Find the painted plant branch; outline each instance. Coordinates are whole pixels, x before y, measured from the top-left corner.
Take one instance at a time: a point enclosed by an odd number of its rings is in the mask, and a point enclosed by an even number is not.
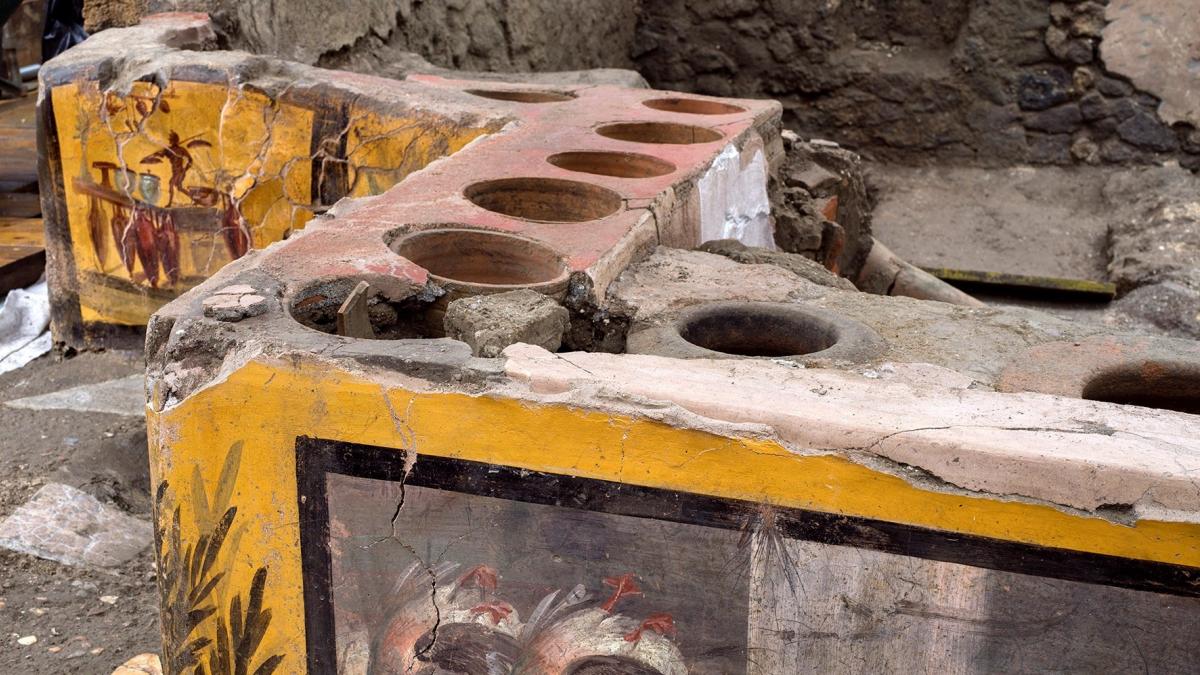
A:
[[[257,653],[271,620],[271,611],[262,605],[268,571],[266,565],[257,569],[243,603],[243,593],[234,595],[225,613],[219,613],[216,590],[227,578],[217,564],[223,553],[232,553],[231,539],[236,540],[234,525],[238,508],[229,504],[241,454],[241,445],[238,441],[228,450],[211,507],[197,471],[193,487],[193,513],[198,533],[196,541],[183,543],[180,505],[169,510],[166,503],[170,485],[164,480],[158,484],[155,499],[155,540],[159,571],[160,608],[164,641],[163,659],[164,672],[171,674],[191,672],[197,675],[271,675],[285,658],[282,654],[268,656],[252,669]],[[215,640],[209,636],[208,624],[214,624]]]

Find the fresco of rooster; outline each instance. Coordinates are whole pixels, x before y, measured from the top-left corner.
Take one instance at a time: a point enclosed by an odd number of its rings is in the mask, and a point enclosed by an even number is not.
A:
[[[519,672],[535,675],[685,675],[687,671],[682,655],[670,637],[675,635],[673,618],[667,613],[654,613],[640,621],[616,612],[617,606],[624,597],[643,595],[634,574],[628,573],[604,579],[604,585],[612,589],[611,594],[602,605],[578,610],[559,618],[552,618],[544,628],[536,626],[530,629],[529,642],[525,650]]]
[[[626,574],[602,580],[612,591],[603,603],[584,608],[590,597],[581,583],[565,594],[559,589],[546,594],[523,623],[516,608],[497,594],[499,577],[493,568],[481,564],[459,575],[457,563],[445,563],[428,569],[413,563],[400,577],[389,595],[387,617],[381,630],[367,641],[352,638],[340,661],[348,670],[376,675],[498,675],[514,673],[534,675],[682,675],[687,672],[682,655],[672,640],[676,631],[672,617],[666,613],[653,613],[641,620],[616,612],[621,599],[642,594],[634,574]]]
[[[481,564],[457,575],[459,567],[456,563],[444,563],[429,570],[415,563],[400,576],[388,600],[388,618],[382,631],[372,639],[369,672],[378,675],[432,675],[436,673],[478,673],[509,672],[518,651],[516,639],[520,626],[519,616],[510,604],[494,597],[499,575],[490,567]]]

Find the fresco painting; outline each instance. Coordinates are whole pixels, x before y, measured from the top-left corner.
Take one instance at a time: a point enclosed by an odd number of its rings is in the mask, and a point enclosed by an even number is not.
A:
[[[496,498],[330,473],[327,478],[332,588],[338,673],[629,673],[666,675],[746,672],[747,608],[749,550],[735,531]]]
[[[268,94],[229,82],[135,81],[124,91],[102,89],[96,81],[80,80],[49,90],[60,154],[65,206],[83,323],[142,326],[159,307],[246,253],[285,238],[342,197],[378,195],[437,158],[452,154],[479,136],[496,129],[472,117],[453,122],[437,114],[399,107],[386,115],[362,103],[337,105],[316,95]]]
[[[300,227],[312,217],[310,143],[313,113],[297,106],[279,103],[260,93],[223,85],[173,81],[163,87],[151,82],[135,82],[125,94],[101,90],[95,82],[86,81],[52,89],[64,177],[64,190],[84,320],[134,325],[143,323],[157,306],[208,277],[223,265]]]

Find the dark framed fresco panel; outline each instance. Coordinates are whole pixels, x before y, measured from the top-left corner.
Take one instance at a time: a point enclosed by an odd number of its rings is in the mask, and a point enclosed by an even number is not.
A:
[[[803,510],[425,455],[414,458],[400,450],[301,437],[296,444],[309,671],[357,673],[754,673],[827,670],[862,651],[876,664],[907,668],[1008,667],[1032,658],[1015,647],[1035,638],[1047,644],[1037,655],[1041,667],[1100,667],[1137,657],[1128,649],[1070,649],[1084,635],[1101,639],[1117,630],[1141,630],[1169,619],[1200,627],[1195,569],[1052,549]],[[1154,636],[1155,658],[1176,666],[1196,656],[1185,629]],[[919,641],[940,640],[951,647],[936,653],[912,648]],[[895,651],[880,662],[879,649]],[[1099,619],[1119,611],[1121,620]]]

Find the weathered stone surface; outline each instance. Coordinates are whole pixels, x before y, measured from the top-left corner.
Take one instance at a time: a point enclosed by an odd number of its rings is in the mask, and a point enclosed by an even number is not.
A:
[[[1112,213],[1109,237],[1109,275],[1124,297],[1117,302],[1117,310],[1152,322],[1169,333],[1200,338],[1200,240],[1200,178],[1178,167],[1165,166],[1118,173],[1111,177],[1104,188],[1104,198]]]
[[[1070,100],[1071,94],[1072,78],[1066,70],[1060,67],[1045,67],[1021,76],[1018,83],[1018,105],[1024,110],[1045,110]]]
[[[1165,281],[1135,288],[1111,304],[1110,312],[1116,315],[1114,323],[1119,325],[1126,323],[1136,325],[1151,324],[1163,334],[1196,339],[1200,338],[1200,291],[1195,287],[1172,281]]]
[[[1107,100],[1101,95],[1095,92],[1090,92],[1079,100],[1079,109],[1083,120],[1092,121],[1106,117],[1113,113]]]
[[[786,124],[803,134],[828,136],[868,157],[896,163],[912,163],[914,153],[998,165],[1026,162],[1055,163],[1145,161],[1145,157],[1113,153],[1075,157],[1064,143],[1025,133],[1072,133],[1077,127],[1112,126],[1107,117],[1128,118],[1140,106],[1125,99],[1138,93],[1125,81],[1131,73],[1097,58],[1097,47],[1105,36],[1104,2],[1046,2],[1042,0],[979,0],[941,4],[932,20],[926,3],[909,0],[852,8],[848,3],[764,3],[739,8],[733,20],[704,19],[684,0],[660,0],[644,5],[635,58],[655,87],[696,88],[709,93],[780,97],[787,109]],[[1042,112],[1078,102],[1085,122],[1076,126],[1073,111],[1024,118],[1013,111]],[[1170,20],[1171,12],[1142,1],[1147,22]],[[1097,99],[1086,109],[1079,99],[1098,90],[1113,100]],[[915,24],[891,22],[921,15]],[[1112,132],[1095,130],[1092,137],[1100,140]],[[707,50],[703,56],[694,46],[703,43]]]
[[[67,564],[106,567],[117,566],[133,558],[151,542],[151,524],[123,513],[70,486],[52,483],[41,488],[30,501],[21,506],[0,524],[0,547]]]
[[[828,286],[845,290],[855,290],[854,285],[844,278],[832,274],[825,268],[816,262],[802,255],[754,247],[748,247],[734,239],[705,242],[697,250],[724,256],[739,263],[752,264],[769,264],[781,267],[801,278],[823,286]]]
[[[1066,163],[1069,159],[1072,140],[1071,135],[1066,133],[1057,133],[1051,134],[1032,132],[1028,134],[1029,154],[1030,161],[1041,164],[1047,163],[1052,164],[1059,164]]]
[[[1075,139],[1072,143],[1070,151],[1073,157],[1088,164],[1098,164],[1101,159],[1099,145],[1092,139],[1086,136],[1082,136]]]
[[[499,0],[468,0],[430,3],[417,0],[350,0],[334,8],[321,0],[287,0],[269,3],[234,0],[108,0],[86,9],[89,29],[129,25],[147,13],[174,11],[201,11],[213,14],[232,47],[314,65],[371,72],[395,66],[390,56],[419,53],[440,67],[479,71],[568,70],[629,65],[629,47],[636,22],[637,2],[593,0],[572,4],[568,12],[558,2],[527,2],[510,5]],[[570,49],[558,48],[569,43]]]
[[[743,264],[705,252],[659,248],[646,260],[630,267],[610,292],[610,301],[631,315],[633,331],[670,322],[684,310],[695,305],[725,301],[800,303],[827,309],[867,325],[887,342],[887,350],[877,358],[902,363],[930,363],[954,370],[985,383],[993,382],[1001,369],[1029,345],[1051,340],[1070,339],[1094,334],[1102,328],[1060,320],[1043,313],[1020,309],[970,308],[950,304],[844,290],[818,285],[773,265]]]
[[[1178,148],[1178,141],[1174,133],[1153,116],[1144,112],[1138,112],[1122,122],[1117,128],[1118,135],[1127,142],[1136,146],[1159,152],[1168,152]]]
[[[1075,130],[1083,121],[1080,105],[1071,103],[1026,116],[1025,126],[1030,129],[1056,134],[1069,133]]]
[[[1083,38],[1073,37],[1065,30],[1053,26],[1046,30],[1046,43],[1047,47],[1053,55],[1065,61],[1080,64],[1085,64],[1091,62],[1094,56],[1094,44],[1090,38]]]
[[[1109,24],[1104,28],[1101,53],[1109,69],[1128,77],[1138,88],[1152,93],[1163,100],[1159,112],[1167,122],[1186,121],[1200,126],[1200,5],[1192,0],[1110,0],[1106,12]]]
[[[1107,96],[1120,97],[1131,95],[1134,91],[1134,87],[1126,81],[1109,76],[1100,77],[1096,85],[1097,89],[1103,94]]]
[[[531,290],[523,289],[498,294],[477,296],[455,300],[449,304],[444,321],[447,336],[470,345],[473,355],[488,358],[496,357],[509,345],[520,343],[534,344],[553,352],[558,350],[569,322],[569,312],[551,298]]]
[[[222,321],[236,322],[249,317],[261,315],[267,310],[268,304],[267,298],[259,294],[251,287],[243,285],[224,288],[205,299],[202,303],[206,316]]]
[[[1101,191],[1108,174],[1055,167],[1014,167],[1003,171],[943,166],[923,168],[894,167],[873,174],[879,201],[874,213],[876,236],[901,257],[921,267],[961,269],[1105,281],[1107,214]]]
[[[145,416],[145,404],[144,377],[139,374],[120,379],[75,387],[47,394],[12,400],[5,402],[6,406],[38,410],[62,409],[91,412],[99,412],[138,417]]]
[[[840,275],[853,278],[862,267],[873,241],[871,234],[871,198],[868,193],[862,161],[858,155],[831,142],[818,140],[803,141],[790,132],[784,135],[785,159],[776,176],[772,177],[773,186],[770,191],[775,244],[785,252],[798,253],[817,260]]]
[[[1115,137],[1111,137],[1104,140],[1101,146],[1101,156],[1105,161],[1113,163],[1129,163],[1137,161],[1142,156],[1138,149],[1121,141],[1121,140]]]

